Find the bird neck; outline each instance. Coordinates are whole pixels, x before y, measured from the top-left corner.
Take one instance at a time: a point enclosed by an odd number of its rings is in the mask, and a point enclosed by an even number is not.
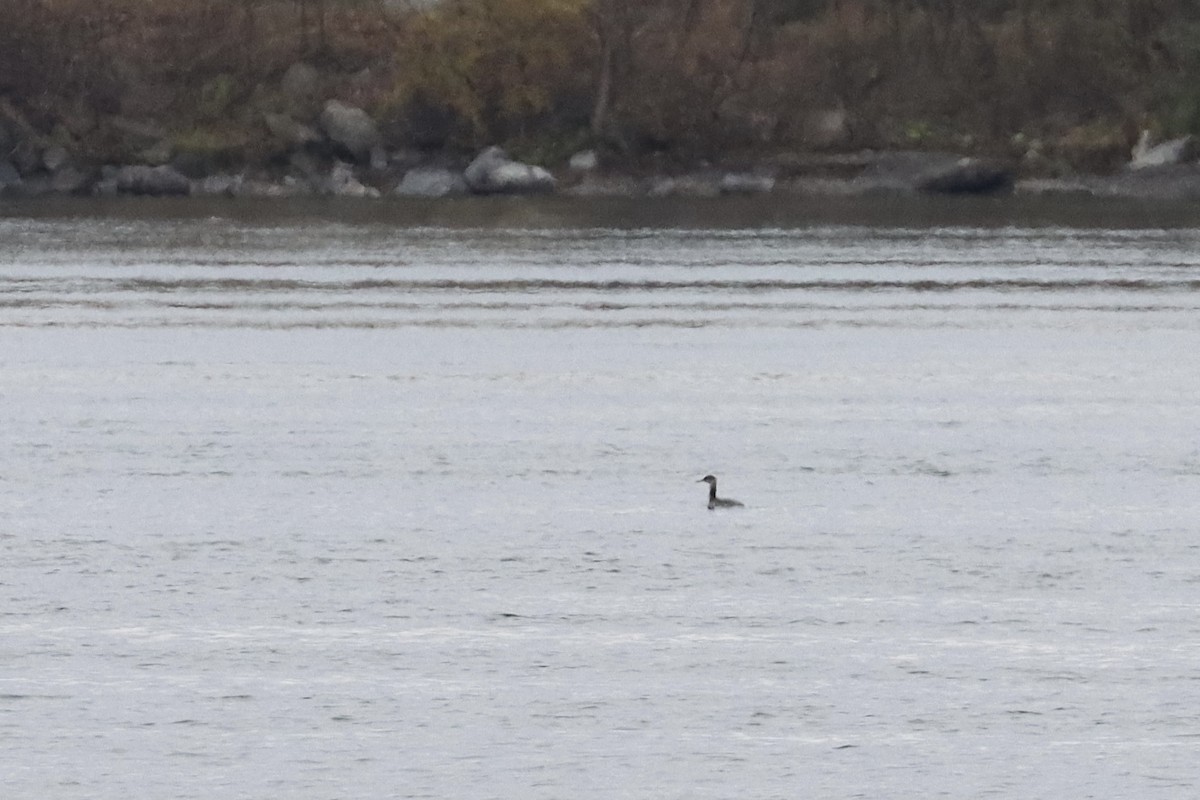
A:
[[[717,497],[716,483],[714,482],[710,484],[709,500],[710,504],[716,501]]]

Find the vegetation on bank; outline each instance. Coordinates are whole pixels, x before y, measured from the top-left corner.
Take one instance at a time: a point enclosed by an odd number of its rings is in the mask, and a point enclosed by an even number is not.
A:
[[[129,158],[129,128],[106,124],[113,117],[168,130],[177,148],[232,163],[268,157],[263,113],[284,111],[310,119],[330,97],[365,108],[379,123],[388,147],[464,151],[499,142],[526,159],[552,162],[583,146],[596,146],[634,158],[652,154],[680,160],[715,159],[792,151],[911,147],[1023,156],[1040,147],[1047,162],[1099,170],[1123,160],[1141,128],[1167,135],[1200,132],[1200,5],[1191,0],[9,0],[0,5],[0,119],[98,162]],[[298,60],[316,66],[320,78],[309,107],[281,87],[281,78]]]

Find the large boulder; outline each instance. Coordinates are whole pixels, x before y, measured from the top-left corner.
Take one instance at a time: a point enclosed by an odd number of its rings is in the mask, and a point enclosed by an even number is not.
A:
[[[152,196],[163,196],[186,195],[191,192],[191,183],[186,176],[169,166],[130,165],[117,168],[111,177],[116,193]]]
[[[60,145],[52,145],[42,152],[42,163],[46,170],[52,173],[61,169],[70,163],[70,155],[66,148]]]
[[[240,175],[233,175],[225,173],[218,174],[205,176],[196,180],[192,187],[192,193],[199,196],[220,196],[237,197],[244,178]]]
[[[465,194],[468,190],[468,186],[460,173],[441,167],[417,167],[408,171],[394,190],[394,195],[408,197],[440,197]]]
[[[756,173],[736,172],[724,174],[718,185],[720,193],[726,195],[747,195],[764,194],[772,192],[775,188],[776,180],[774,176]]]
[[[842,108],[831,108],[810,113],[803,121],[802,134],[805,142],[809,147],[819,150],[828,150],[847,146],[852,139],[848,113]]]
[[[598,153],[592,149],[577,152],[570,157],[568,164],[569,168],[574,172],[593,172],[599,168],[600,161]]]
[[[70,164],[65,164],[55,171],[50,178],[50,191],[61,194],[85,194],[91,189],[92,179],[90,175]]]
[[[480,153],[464,171],[463,176],[468,187],[476,194],[524,194],[553,192],[557,185],[553,176],[544,168],[512,160],[502,148],[493,145]]]
[[[380,196],[379,190],[362,184],[355,175],[352,166],[338,160],[334,165],[325,183],[324,193],[340,197],[363,198],[376,198]]]
[[[319,119],[320,127],[331,141],[357,162],[364,163],[371,161],[373,151],[380,147],[381,139],[379,131],[374,121],[362,109],[342,103],[336,100],[330,100],[325,105]]]

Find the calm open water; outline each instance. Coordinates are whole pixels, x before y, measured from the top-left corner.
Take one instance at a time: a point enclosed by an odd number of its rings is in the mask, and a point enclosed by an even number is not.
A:
[[[4,798],[639,798],[1193,798],[1200,784],[1200,228],[804,220],[768,225],[566,220],[532,206],[495,205],[487,222],[191,213],[9,214],[0,218],[0,776]],[[746,509],[709,513],[700,477],[711,471]]]

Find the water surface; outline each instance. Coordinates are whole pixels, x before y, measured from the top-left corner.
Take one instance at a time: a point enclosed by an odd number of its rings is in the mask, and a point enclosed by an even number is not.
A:
[[[7,798],[417,797],[446,798],[1189,797],[1200,782],[1200,561],[1195,350],[1200,327],[1200,231],[1187,227],[1083,225],[1018,215],[1008,222],[786,218],[750,214],[715,225],[693,209],[639,225],[627,219],[581,220],[539,206],[494,205],[487,220],[390,218],[382,212],[240,215],[229,211],[151,215],[140,205],[84,214],[12,213],[0,219],[0,728]],[[706,472],[747,508],[717,514],[704,509]]]

